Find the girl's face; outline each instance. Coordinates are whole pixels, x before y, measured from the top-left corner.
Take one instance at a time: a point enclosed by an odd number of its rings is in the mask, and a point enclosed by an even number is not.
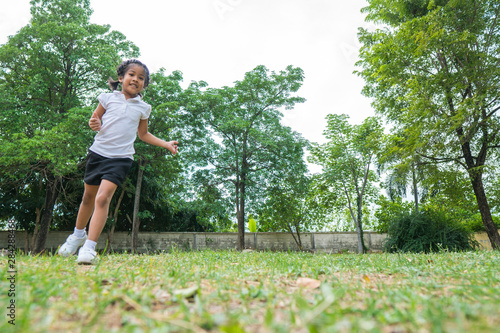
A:
[[[122,84],[122,93],[125,95],[126,99],[134,98],[144,89],[144,85],[146,77],[144,68],[137,64],[131,64],[124,75],[124,76],[119,77],[119,80]]]

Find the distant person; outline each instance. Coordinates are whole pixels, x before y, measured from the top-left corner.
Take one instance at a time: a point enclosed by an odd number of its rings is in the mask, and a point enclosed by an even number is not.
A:
[[[108,82],[113,93],[103,93],[98,96],[99,103],[88,123],[91,129],[98,132],[95,137],[94,142],[89,149],[84,179],[84,193],[78,213],[74,231],[59,249],[58,254],[62,256],[72,256],[80,247],[77,260],[78,264],[93,264],[96,259],[95,246],[107,220],[110,202],[117,187],[121,185],[133,164],[134,144],[137,132],[141,141],[168,149],[173,155],[177,153],[177,141],[167,142],[156,137],[148,132],[148,121],[151,111],[151,106],[143,101],[141,93],[148,85],[150,78],[148,68],[138,60],[133,59],[122,62],[117,69],[118,82],[110,78]],[[88,238],[85,229],[90,219]],[[116,90],[121,83],[121,91]]]

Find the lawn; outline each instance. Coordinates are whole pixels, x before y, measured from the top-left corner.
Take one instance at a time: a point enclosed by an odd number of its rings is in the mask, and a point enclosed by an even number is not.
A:
[[[15,326],[9,324],[10,317],[3,315],[0,332],[270,332],[500,332],[500,253],[495,251],[425,254],[319,254],[288,252],[257,252],[209,251],[187,252],[180,251],[155,255],[111,254],[102,256],[97,266],[78,266],[73,258],[64,258],[48,255],[35,257],[18,254],[16,260],[15,298],[8,296],[10,283],[6,257],[2,261],[2,270],[0,303],[6,315],[11,299],[16,300]]]

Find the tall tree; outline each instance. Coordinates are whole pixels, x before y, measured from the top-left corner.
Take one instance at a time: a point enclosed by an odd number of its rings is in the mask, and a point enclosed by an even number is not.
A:
[[[297,103],[303,102],[305,99],[293,95],[301,86],[304,75],[302,69],[289,66],[284,70],[276,73],[263,66],[259,66],[247,73],[242,81],[236,81],[234,87],[223,87],[219,89],[206,89],[200,102],[193,111],[203,119],[203,124],[207,131],[206,141],[199,151],[198,166],[206,168],[198,172],[208,172],[212,178],[211,183],[224,187],[234,203],[238,222],[238,247],[241,251],[244,247],[245,208],[248,200],[256,201],[268,186],[270,179],[282,176],[297,157],[297,152],[303,153],[306,142],[295,133],[280,123],[282,116],[281,108],[290,109]]]
[[[55,130],[59,123],[66,122],[74,115],[84,116],[78,111],[71,113],[69,111],[89,104],[90,99],[101,89],[105,87],[108,76],[113,75],[114,69],[123,57],[138,56],[138,49],[119,32],[111,31],[108,25],[103,26],[89,23],[92,11],[88,0],[32,0],[31,5],[32,17],[29,24],[21,29],[17,34],[9,38],[8,42],[0,47],[0,85],[3,91],[0,107],[0,135],[1,140],[0,165],[2,170],[23,169],[27,174],[36,173],[42,181],[45,193],[45,197],[40,220],[40,227],[35,243],[34,252],[40,252],[44,250],[47,233],[49,229],[56,201],[60,191],[63,176],[76,169],[74,157],[66,154],[79,150],[75,143],[80,141],[73,136],[74,132],[68,133]],[[27,182],[30,178],[20,178],[18,182]]]
[[[364,10],[368,15],[366,19],[384,24],[385,28],[372,32],[361,30],[359,36],[363,45],[360,52],[360,74],[366,81],[364,94],[374,99],[374,108],[407,135],[406,150],[409,155],[416,154],[432,162],[454,162],[467,171],[486,230],[493,248],[500,249],[500,236],[493,222],[483,180],[484,171],[492,162],[492,151],[500,149],[500,121],[498,115],[500,93],[498,89],[500,78],[500,42],[499,23],[500,2],[488,0],[393,1],[385,0],[371,0]]]
[[[323,171],[318,177],[318,181],[322,184],[323,192],[316,195],[324,196],[331,200],[330,204],[335,206],[339,209],[348,208],[351,218],[355,225],[358,236],[358,253],[364,253],[366,249],[363,236],[363,209],[368,203],[370,199],[375,198],[376,190],[372,183],[378,178],[373,169],[382,145],[383,129],[379,120],[373,117],[366,118],[362,124],[358,125],[349,124],[347,115],[329,114],[327,118],[327,129],[323,132],[328,141],[324,144],[314,144],[311,150],[310,161],[323,167]]]
[[[182,90],[180,83],[182,80],[182,73],[176,71],[169,75],[166,74],[164,68],[157,72],[151,75],[151,83],[146,90],[144,100],[152,106],[152,111],[148,123],[149,132],[168,141],[181,139],[172,137],[173,132],[177,134],[183,133],[179,130],[175,131],[173,130],[186,125],[178,124],[182,94]],[[138,240],[138,235],[140,224],[140,207],[142,183],[145,172],[151,174],[151,178],[157,178],[163,182],[173,181],[179,174],[181,170],[178,158],[165,158],[166,155],[171,155],[168,151],[159,147],[143,143],[139,141],[135,144],[137,152],[135,158],[138,164],[133,215],[132,238],[132,250],[137,252]]]

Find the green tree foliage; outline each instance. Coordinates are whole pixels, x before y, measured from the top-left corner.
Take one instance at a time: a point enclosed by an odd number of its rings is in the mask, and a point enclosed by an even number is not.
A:
[[[442,250],[457,251],[474,250],[478,245],[471,230],[448,216],[442,211],[425,210],[420,213],[403,214],[397,217],[389,224],[387,240],[384,246],[386,251],[391,252],[438,252]]]
[[[182,80],[182,73],[176,71],[167,76],[164,69],[151,75],[151,81],[143,100],[152,106],[152,111],[148,123],[148,130],[156,136],[168,141],[176,139],[172,137],[172,131],[177,125],[178,116],[180,109],[182,90],[180,83]],[[174,182],[181,172],[181,166],[178,159],[174,158],[165,158],[165,156],[170,154],[167,150],[160,147],[147,144],[139,140],[135,145],[137,152],[135,156],[135,160],[138,164],[135,188],[132,235],[132,250],[136,252],[138,244],[138,234],[140,226],[140,215],[147,216],[151,214],[145,214],[140,212],[140,205],[143,179],[144,175],[148,172],[158,177],[158,181],[164,184]],[[164,204],[168,202],[168,196],[172,194],[163,191],[145,195],[148,200],[156,200],[156,202]]]
[[[374,186],[374,182],[379,178],[373,170],[375,164],[383,142],[383,129],[379,120],[373,117],[366,118],[362,124],[358,125],[349,124],[347,115],[329,114],[327,118],[327,128],[324,133],[328,142],[322,145],[316,144],[312,147],[310,161],[323,167],[323,173],[317,177],[317,195],[324,198],[324,205],[334,207],[338,210],[348,209],[358,235],[358,252],[362,254],[365,250],[363,236],[363,208],[376,196],[377,190]]]
[[[311,218],[309,204],[311,179],[306,176],[306,166],[302,161],[300,169],[289,173],[282,178],[278,178],[274,180],[268,190],[265,202],[259,210],[259,223],[262,227],[263,231],[288,232],[292,235],[299,249],[303,249],[300,233],[311,228],[316,221]]]
[[[15,35],[9,38],[8,42],[0,47],[0,87],[3,93],[0,105],[0,179],[3,187],[19,196],[44,194],[44,202],[32,213],[41,212],[34,251],[41,252],[44,248],[46,236],[52,219],[54,208],[65,179],[73,177],[90,142],[86,123],[91,111],[81,108],[89,105],[89,101],[106,83],[107,78],[114,70],[123,57],[138,56],[138,49],[120,33],[110,30],[110,26],[102,26],[90,23],[91,9],[88,0],[32,0],[31,5],[32,20]],[[17,201],[1,215],[12,217],[22,201]],[[39,206],[39,197],[31,197],[32,202]]]
[[[480,215],[479,213],[477,214],[472,216],[464,221],[463,223],[467,228],[473,232],[485,232],[484,223],[483,225],[482,220]],[[499,227],[500,229],[500,216],[497,216],[493,215],[493,220],[498,229]]]
[[[492,219],[485,189],[483,175],[494,159],[500,145],[500,125],[498,111],[500,68],[497,61],[500,56],[500,45],[499,20],[500,2],[487,0],[469,1],[465,0],[407,1],[371,0],[365,10],[368,20],[380,23],[386,26],[373,32],[361,30],[359,36],[363,45],[360,51],[360,74],[366,81],[364,94],[374,99],[373,106],[395,126],[394,131],[405,135],[404,152],[409,156],[420,155],[423,159],[437,163],[455,163],[466,170],[486,229],[493,247],[500,249],[500,237]]]
[[[412,203],[403,201],[400,197],[396,197],[389,199],[385,196],[381,195],[376,202],[378,208],[376,209],[375,216],[377,218],[378,222],[375,229],[378,232],[383,233],[387,233],[390,223],[394,221],[398,217],[405,214],[410,214],[412,211]],[[419,213],[414,211],[412,212]]]
[[[218,89],[210,88],[200,94],[199,103],[193,103],[190,110],[203,121],[200,125],[206,132],[206,136],[196,155],[197,177],[209,179],[210,186],[222,187],[225,192],[223,196],[230,199],[236,209],[239,235],[238,245],[241,250],[244,246],[245,207],[248,201],[257,203],[274,178],[282,176],[292,170],[299,160],[303,159],[303,153],[306,143],[300,136],[289,128],[280,124],[283,108],[288,109],[305,100],[293,95],[301,86],[304,75],[301,69],[290,66],[278,73],[272,72],[263,66],[259,66],[247,73],[242,81],[236,81],[233,87],[226,86]]]
[[[381,166],[381,170],[386,172],[387,176],[383,185],[390,199],[394,201],[397,198],[403,198],[407,197],[407,190],[410,186],[413,199],[415,212],[419,213],[419,206],[421,201],[427,197],[429,191],[427,187],[424,183],[428,174],[436,172],[434,164],[422,163],[420,155],[408,155],[404,149],[405,145],[405,135],[396,133],[389,136],[384,147],[384,151],[381,155],[379,162]]]

